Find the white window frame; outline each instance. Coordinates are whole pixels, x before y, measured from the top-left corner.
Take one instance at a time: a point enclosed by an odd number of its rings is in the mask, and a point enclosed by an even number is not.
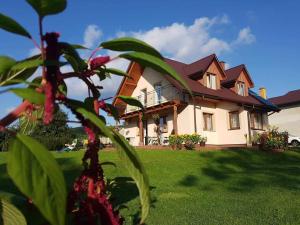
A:
[[[244,82],[238,82],[237,86],[238,88],[238,95],[243,96],[245,96],[245,89],[246,87]]]
[[[159,83],[154,84],[154,94],[155,104],[160,104],[162,101],[162,85],[159,81]]]
[[[206,131],[214,131],[214,114],[212,113],[207,112],[203,112],[203,130]],[[210,116],[211,120],[210,122],[210,127],[208,127],[208,125],[209,123],[207,123],[206,118],[207,118],[206,115]]]
[[[217,78],[215,74],[209,74],[211,73],[207,74],[207,87],[215,90],[217,89]]]
[[[145,88],[141,89],[140,92],[139,99],[143,106],[146,106],[147,104],[147,89]]]

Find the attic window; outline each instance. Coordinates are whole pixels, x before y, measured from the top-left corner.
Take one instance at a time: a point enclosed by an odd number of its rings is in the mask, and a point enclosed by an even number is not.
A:
[[[243,82],[239,82],[237,83],[237,87],[238,91],[237,89],[238,95],[245,96],[245,83]]]
[[[217,87],[216,82],[216,75],[214,74],[207,74],[207,87],[212,89],[216,89],[216,85]]]

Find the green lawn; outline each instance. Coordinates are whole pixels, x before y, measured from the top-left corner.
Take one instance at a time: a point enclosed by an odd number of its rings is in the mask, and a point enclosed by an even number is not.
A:
[[[138,152],[144,163],[150,179],[151,192],[153,200],[149,218],[147,220],[147,224],[158,225],[198,225],[202,224],[209,225],[227,224],[232,225],[237,224],[244,225],[257,224],[261,225],[294,224],[300,224],[300,151],[289,151],[282,153],[267,153],[255,151],[241,150],[212,151],[208,152],[153,150],[143,150]],[[117,199],[113,202],[117,205],[125,204],[130,208],[120,210],[126,219],[126,224],[133,224],[137,214],[139,201],[137,190],[122,166],[116,168],[105,166],[105,172],[110,177],[116,177],[118,185],[113,191]],[[81,168],[80,164],[82,152],[77,152],[54,154],[65,173],[69,187]],[[1,153],[0,158],[0,186],[1,190],[13,192],[17,191],[13,186],[6,175],[5,168],[5,153]],[[119,163],[118,157],[114,151],[107,151],[102,153],[101,159]]]

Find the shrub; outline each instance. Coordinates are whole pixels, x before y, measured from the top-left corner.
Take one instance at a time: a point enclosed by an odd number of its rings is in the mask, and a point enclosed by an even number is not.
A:
[[[262,150],[277,150],[275,149],[285,150],[288,146],[288,133],[286,132],[279,132],[277,127],[269,127],[267,131],[257,135],[257,142]]]
[[[185,134],[184,137],[184,145],[187,150],[192,150],[194,149],[196,144],[198,144],[201,138],[202,137],[198,134],[194,134],[190,135],[189,134]]]
[[[181,135],[170,135],[169,138],[169,143],[173,150],[174,149],[181,149],[183,144],[184,144],[185,149],[189,150],[193,150],[195,147],[195,145],[199,143],[202,137],[198,134],[191,134],[193,135],[188,134],[185,134]]]
[[[207,141],[207,137],[200,137],[200,140],[199,141],[200,145],[205,145],[205,144]]]
[[[183,142],[184,140],[182,135],[170,135],[169,138],[169,143],[173,150],[174,149],[181,149],[182,147]]]

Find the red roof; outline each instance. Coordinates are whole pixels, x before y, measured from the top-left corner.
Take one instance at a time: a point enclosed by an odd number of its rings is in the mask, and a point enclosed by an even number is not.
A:
[[[165,58],[165,61],[180,74],[190,88],[193,93],[196,94],[204,95],[207,97],[226,100],[234,102],[253,105],[260,106],[266,106],[256,98],[250,95],[248,96],[241,96],[237,94],[233,91],[224,87],[216,90],[208,88],[203,85],[199,82],[195,80],[191,79],[190,75],[194,74],[198,72],[205,72],[214,59],[216,59],[216,55],[214,54],[197,61],[191,64],[187,64],[173,60]],[[229,74],[230,79],[234,78],[236,73],[244,68],[244,65],[241,65],[232,69]],[[177,81],[173,79],[168,76],[165,77],[178,89],[182,89],[182,86]],[[228,70],[226,70],[226,74],[228,77],[227,72]]]
[[[239,76],[242,71],[245,67],[244,63],[243,65],[242,63],[241,65],[239,65],[235,67],[228,69],[225,71],[227,76],[227,79],[223,81],[222,80],[222,84],[229,83],[236,80]]]
[[[300,89],[292,91],[291,91],[287,93],[284,95],[268,99],[274,104],[280,106],[295,104],[300,103]]]

